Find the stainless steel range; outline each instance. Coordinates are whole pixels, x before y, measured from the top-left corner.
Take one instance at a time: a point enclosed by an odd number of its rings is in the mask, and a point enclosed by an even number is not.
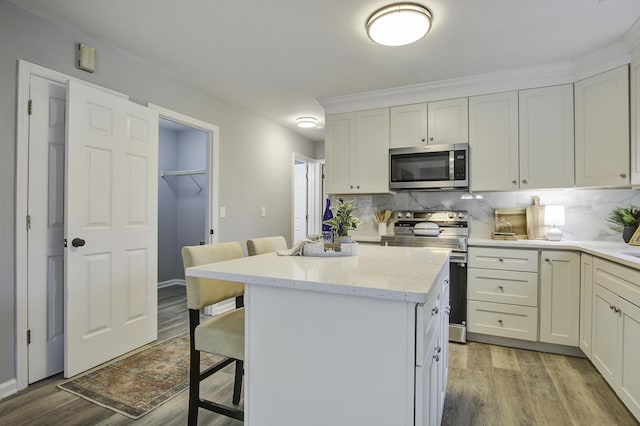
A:
[[[429,210],[425,211],[402,211],[394,212],[394,235],[381,236],[381,244],[391,246],[422,247],[448,248],[452,250],[450,258],[450,310],[449,340],[455,342],[466,343],[466,325],[467,271],[466,266],[467,262],[468,216],[467,211],[449,210]]]

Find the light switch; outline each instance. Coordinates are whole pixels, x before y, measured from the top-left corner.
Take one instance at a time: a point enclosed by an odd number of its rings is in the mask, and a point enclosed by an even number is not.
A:
[[[220,208],[220,213],[219,215],[221,219],[226,217],[226,207],[222,206]]]
[[[261,207],[261,217],[266,217],[266,207],[262,206],[264,207]]]

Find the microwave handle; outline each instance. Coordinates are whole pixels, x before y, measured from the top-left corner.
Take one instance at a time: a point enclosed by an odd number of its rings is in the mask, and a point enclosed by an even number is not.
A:
[[[455,179],[455,149],[454,151],[453,149],[449,151],[449,180],[452,181]]]

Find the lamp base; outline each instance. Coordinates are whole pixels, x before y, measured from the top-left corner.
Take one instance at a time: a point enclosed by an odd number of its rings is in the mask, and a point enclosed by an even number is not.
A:
[[[563,233],[562,232],[559,228],[555,227],[553,227],[547,231],[547,236],[548,240],[553,241],[560,241],[562,238]]]

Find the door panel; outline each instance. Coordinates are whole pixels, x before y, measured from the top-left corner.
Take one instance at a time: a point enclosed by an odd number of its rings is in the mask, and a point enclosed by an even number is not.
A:
[[[157,113],[121,98],[71,80],[68,87],[67,156],[66,237],[68,241],[66,256],[66,306],[65,376],[70,377],[154,340],[157,336],[157,172],[158,127]],[[84,240],[84,244],[71,244],[75,238]]]
[[[63,371],[64,317],[64,245],[64,196],[65,126],[66,86],[35,76],[30,77],[30,95],[33,105],[32,113],[29,118],[29,178],[28,211],[31,218],[31,225],[27,235],[28,243],[28,327],[31,332],[31,342],[28,346],[28,382],[32,383]]]

